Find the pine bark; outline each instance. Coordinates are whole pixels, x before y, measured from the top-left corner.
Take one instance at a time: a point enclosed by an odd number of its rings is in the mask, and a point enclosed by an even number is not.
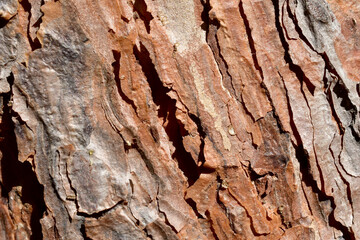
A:
[[[0,239],[210,239],[360,239],[360,127],[359,123],[360,83],[360,3],[356,0],[127,0],[1,0],[0,8]]]

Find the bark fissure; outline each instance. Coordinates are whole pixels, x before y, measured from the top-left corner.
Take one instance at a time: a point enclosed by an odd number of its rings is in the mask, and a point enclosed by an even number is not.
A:
[[[112,63],[113,71],[118,92],[121,97],[124,101],[130,105],[131,105],[137,115],[137,108],[133,100],[130,99],[123,91],[121,85],[121,79],[119,75],[120,73],[120,64],[121,54],[119,51],[113,50],[112,49],[113,56],[115,61]]]
[[[147,33],[150,33],[150,23],[153,18],[152,14],[151,13],[147,11],[147,5],[145,1],[146,0],[135,0],[133,7],[134,11],[138,13],[138,15],[143,22],[144,22],[146,29]]]
[[[95,213],[87,214],[89,213],[77,211],[77,215],[80,216],[87,218],[94,218],[98,219],[102,217],[112,210],[113,210],[121,205],[125,205],[128,203],[124,200],[121,200],[118,202],[113,206],[109,208],[99,211]]]
[[[30,23],[31,21],[31,15],[32,17],[31,9],[32,7],[29,1],[30,0],[24,0],[20,2],[20,3],[24,10],[25,11],[28,13],[28,18],[27,31],[27,35],[28,41],[30,45],[32,51],[34,51],[37,49],[41,48],[42,46],[38,38],[36,38],[33,40],[30,35],[30,28],[32,27]],[[40,17],[38,25],[40,26],[40,25],[42,21]]]
[[[144,45],[140,42],[140,50],[134,45],[134,53],[138,61],[141,66],[149,85],[154,103],[159,107],[158,114],[159,119],[163,119],[163,126],[170,140],[173,144],[175,148],[172,158],[176,160],[180,169],[187,178],[190,187],[199,177],[199,171],[195,161],[192,157],[190,153],[186,151],[181,137],[188,135],[188,133],[181,122],[176,117],[176,100],[171,98],[166,94],[171,90],[164,86],[159,77],[148,51]]]
[[[210,224],[210,229],[212,233],[215,240],[220,240],[218,236],[217,237],[216,229],[215,231],[213,224],[214,226],[214,222],[210,215],[210,211],[209,213],[208,209],[205,213],[205,214],[207,218],[208,220],[209,218]]]
[[[353,203],[351,191],[351,187],[350,184],[342,174],[337,164],[336,163],[336,158],[334,153],[331,147],[332,144],[334,140],[336,135],[334,133],[334,136],[329,146],[329,150],[334,161],[334,164],[339,175],[343,182],[345,183],[346,187],[346,191],[348,200],[349,200],[352,211],[352,219],[354,219],[354,214]],[[337,159],[340,164],[341,156],[341,151],[338,157],[337,155]]]
[[[234,86],[233,79],[229,71],[229,67],[227,62],[221,52],[221,48],[217,33],[217,32],[221,26],[219,20],[215,18],[211,19],[209,15],[209,12],[212,8],[210,4],[209,0],[201,1],[203,6],[203,10],[201,14],[201,19],[202,17],[203,24],[201,25],[202,29],[206,31],[206,41],[211,50],[218,69],[222,77],[222,80],[225,81],[225,86],[238,101],[240,102],[239,98],[236,93],[237,92]]]
[[[250,222],[250,228],[254,236],[259,236],[257,237],[264,236],[268,235],[268,233],[264,233],[262,234],[257,232],[254,226],[254,222],[253,218],[250,214],[248,208],[247,210],[243,203],[237,198],[235,194],[234,195],[230,189],[229,192],[229,193],[232,198],[244,209],[247,216]]]
[[[5,94],[0,95],[3,99],[3,106],[0,127],[0,152],[2,153],[1,168],[2,197],[9,199],[9,193],[15,186],[21,186],[21,202],[30,204],[32,208],[30,223],[32,233],[30,237],[31,240],[42,239],[43,237],[41,229],[40,221],[46,209],[44,198],[43,186],[38,181],[36,174],[33,170],[31,165],[28,161],[21,163],[18,158],[18,148],[15,133],[15,125],[12,119],[13,118],[12,101],[12,86],[14,82],[13,72],[7,79],[10,85],[10,92]]]
[[[314,95],[315,87],[311,82],[306,76],[301,67],[295,64],[292,60],[289,51],[290,51],[289,46],[289,45],[286,40],[283,31],[283,29],[280,22],[280,15],[279,10],[280,12],[280,7],[279,0],[272,0],[273,6],[274,4],[275,16],[275,21],[276,27],[278,31],[280,40],[284,49],[284,58],[285,62],[289,64],[289,68],[297,77],[301,84],[302,86],[304,82],[309,91],[312,95]]]
[[[280,78],[282,81],[285,92],[285,94],[287,101],[287,105],[289,114],[290,126],[294,135],[296,141],[297,142],[292,144],[296,147],[302,145],[302,140],[298,131],[295,123],[294,120],[292,108],[290,103],[290,99],[289,96],[288,91],[283,78],[279,71],[278,74],[280,77]]]
[[[223,1],[219,0],[173,1],[131,0],[127,1],[93,0],[84,5],[77,1],[39,0],[0,0],[0,196],[0,239],[102,239],[106,238],[129,239],[301,239],[324,238],[358,239],[360,234],[358,191],[360,169],[356,163],[360,143],[359,108],[360,86],[356,67],[359,63],[359,18],[353,10],[360,5],[356,0],[341,1],[321,0]]]
[[[260,75],[262,80],[264,80],[264,76],[263,71],[258,61],[256,49],[254,41],[252,35],[252,31],[250,25],[250,23],[245,13],[242,0],[240,0],[239,7],[239,11],[241,16],[243,20],[246,31],[248,42],[251,52],[254,65]]]
[[[0,29],[6,26],[9,22],[15,18],[18,14],[16,13],[15,15],[8,19],[7,19],[0,17]]]
[[[217,202],[226,216],[230,224],[230,227],[234,234],[238,233],[237,232],[235,228],[234,224],[231,218],[230,218],[228,210],[225,204],[221,201],[220,196],[220,191],[223,185],[224,179],[223,181],[219,175],[217,177],[217,183],[216,200]]]
[[[204,155],[204,151],[205,141],[206,134],[201,124],[200,118],[197,116],[193,114],[189,113],[189,116],[192,120],[197,126],[197,130],[200,137],[201,142],[200,147],[200,149],[198,157],[198,162],[200,162],[203,164],[206,160]],[[200,170],[201,172],[201,169]]]
[[[178,233],[178,232],[174,226],[169,222],[168,217],[165,212],[161,211],[159,204],[159,199],[156,197],[157,206],[159,213],[163,214],[165,222],[165,224],[171,228],[173,232]]]
[[[80,231],[82,235],[84,240],[93,240],[91,238],[87,236],[85,226],[85,224],[81,224]]]

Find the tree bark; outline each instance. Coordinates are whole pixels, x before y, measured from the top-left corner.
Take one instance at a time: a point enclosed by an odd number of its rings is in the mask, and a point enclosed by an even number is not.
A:
[[[0,106],[1,111],[0,134],[0,239],[220,239],[360,239],[360,127],[359,123],[360,83],[360,3],[356,0],[157,0],[1,0],[0,5]]]

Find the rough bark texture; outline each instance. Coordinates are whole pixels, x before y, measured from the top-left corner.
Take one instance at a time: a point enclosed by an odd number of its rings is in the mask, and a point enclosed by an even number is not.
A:
[[[205,239],[360,239],[360,131],[359,118],[360,96],[360,3],[355,0],[67,0],[0,0],[0,94],[1,115],[0,130],[0,239]]]

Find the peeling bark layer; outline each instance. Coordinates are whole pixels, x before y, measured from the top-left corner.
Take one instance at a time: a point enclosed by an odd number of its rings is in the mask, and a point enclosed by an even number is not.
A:
[[[314,239],[360,239],[360,127],[359,123],[360,87],[359,83],[360,49],[358,24],[360,20],[360,4],[355,0],[230,0],[226,1],[214,0],[155,1],[147,0],[113,1],[63,0],[2,0],[0,4],[0,194],[0,239]]]

